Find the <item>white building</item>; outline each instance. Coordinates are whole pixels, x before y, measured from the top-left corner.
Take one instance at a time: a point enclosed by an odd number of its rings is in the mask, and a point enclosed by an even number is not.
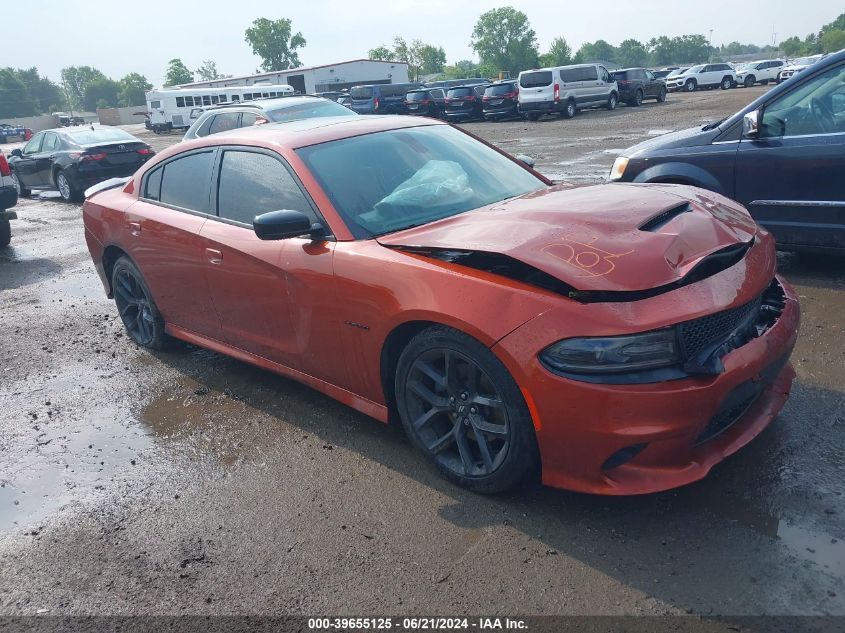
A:
[[[167,88],[219,88],[233,86],[240,86],[286,84],[292,86],[297,93],[306,94],[347,89],[356,85],[402,83],[408,83],[408,64],[404,62],[359,59],[345,62],[262,73],[224,79],[196,82]]]

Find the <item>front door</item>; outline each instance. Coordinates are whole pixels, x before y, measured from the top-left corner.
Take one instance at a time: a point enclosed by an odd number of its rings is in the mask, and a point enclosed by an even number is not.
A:
[[[736,181],[736,198],[747,206],[756,219],[774,233],[780,243],[800,246],[845,248],[845,125],[845,63],[841,63],[804,81],[764,106],[758,139],[741,139],[737,156]]]
[[[22,155],[13,162],[15,174],[22,186],[26,188],[36,188],[43,185],[41,178],[39,163],[41,158],[41,148],[46,132],[37,133],[22,149]]]

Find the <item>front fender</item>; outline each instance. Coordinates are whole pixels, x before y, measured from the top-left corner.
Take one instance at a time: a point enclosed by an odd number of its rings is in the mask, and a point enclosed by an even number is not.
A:
[[[633,182],[638,183],[661,182],[671,181],[695,186],[713,191],[723,195],[728,195],[721,183],[711,173],[700,167],[682,162],[667,162],[654,165],[644,170],[635,177]]]

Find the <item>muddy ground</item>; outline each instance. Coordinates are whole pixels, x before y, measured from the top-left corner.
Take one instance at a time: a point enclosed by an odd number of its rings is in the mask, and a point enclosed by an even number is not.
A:
[[[798,374],[791,399],[778,419],[748,447],[716,468],[706,480],[672,492],[633,498],[602,498],[540,488],[492,498],[469,494],[441,480],[400,434],[301,385],[216,354],[181,344],[162,354],[140,350],[126,339],[112,302],[105,298],[84,243],[79,207],[48,199],[20,200],[11,246],[0,253],[0,614],[510,614],[845,614],[845,360],[845,257],[781,255],[782,270],[799,291],[803,309],[802,332],[793,358]],[[603,179],[617,152],[642,138],[729,115],[764,88],[671,95],[667,104],[583,113],[573,120],[467,124],[467,128],[512,152],[533,154],[542,173],[585,183]],[[159,149],[178,140],[177,136],[152,136],[135,127]]]

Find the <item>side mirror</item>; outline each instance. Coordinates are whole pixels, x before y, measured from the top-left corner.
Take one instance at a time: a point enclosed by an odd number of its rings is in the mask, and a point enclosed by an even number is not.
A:
[[[253,224],[254,232],[260,240],[281,240],[308,235],[313,238],[321,237],[324,233],[324,227],[318,223],[313,224],[308,216],[301,211],[289,210],[281,210],[264,213],[254,218]]]
[[[524,154],[520,154],[515,156],[516,159],[531,168],[533,168],[535,164],[534,159]]]
[[[753,139],[758,137],[761,111],[758,109],[745,114],[743,118],[743,129],[742,134],[743,138]]]
[[[23,154],[22,153],[21,149],[13,149],[9,155],[21,158]]]

